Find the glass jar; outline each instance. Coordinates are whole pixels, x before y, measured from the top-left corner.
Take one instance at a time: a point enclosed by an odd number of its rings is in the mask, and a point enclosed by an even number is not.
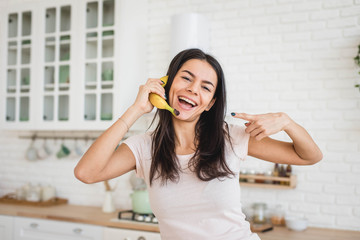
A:
[[[284,217],[284,212],[281,205],[276,205],[271,216],[271,221],[273,225],[284,225],[285,222]]]
[[[255,203],[253,206],[253,222],[257,224],[262,224],[266,222],[266,218],[265,213],[267,207],[265,203]]]
[[[239,181],[242,182],[247,182],[246,175],[248,174],[247,171],[248,170],[244,170],[244,169],[240,171],[240,177]]]
[[[255,170],[249,170],[248,173],[248,175],[254,176],[255,174]],[[248,178],[247,181],[249,183],[255,183],[255,179],[253,178]]]

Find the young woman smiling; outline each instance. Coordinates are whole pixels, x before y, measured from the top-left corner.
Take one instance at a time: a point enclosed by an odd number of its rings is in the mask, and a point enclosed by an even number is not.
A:
[[[216,59],[198,49],[189,49],[181,52],[171,61],[167,74],[169,78],[165,88],[161,87],[161,80],[150,78],[144,85],[140,86],[137,97],[133,105],[108,129],[97,139],[84,155],[74,170],[76,177],[86,183],[93,183],[117,177],[132,170],[147,183],[151,207],[159,222],[160,233],[163,240],[192,239],[237,239],[246,240],[259,239],[256,234],[251,233],[249,224],[241,210],[239,178],[240,162],[248,155],[272,162],[295,165],[303,165],[314,164],[322,159],[322,153],[305,129],[296,123],[286,113],[272,113],[253,115],[242,113],[232,113],[233,117],[248,121],[245,126],[229,125],[224,121],[226,109],[226,94],[224,74],[220,65]],[[167,99],[169,105],[181,112],[176,118],[167,111],[161,110],[156,111],[159,118],[155,131],[129,137],[114,151],[116,147],[130,127],[139,117],[151,111],[153,107],[149,100],[149,93],[155,93]],[[293,142],[281,142],[268,137],[280,131],[285,131]]]

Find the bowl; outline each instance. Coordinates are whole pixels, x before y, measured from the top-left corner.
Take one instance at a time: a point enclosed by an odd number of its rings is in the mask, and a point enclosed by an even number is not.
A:
[[[308,222],[309,221],[305,218],[295,217],[286,217],[285,220],[286,227],[291,230],[298,231],[303,231],[307,228]]]

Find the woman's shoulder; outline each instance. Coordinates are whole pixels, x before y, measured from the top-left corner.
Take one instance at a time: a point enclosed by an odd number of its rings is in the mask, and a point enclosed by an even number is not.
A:
[[[245,126],[243,126],[235,124],[228,124],[229,134],[230,137],[232,142],[235,144],[239,142],[241,142],[245,139],[246,141],[249,137],[249,134],[245,132]]]
[[[130,136],[123,142],[127,144],[128,145],[134,145],[132,144],[140,145],[147,144],[151,143],[152,137],[152,136],[151,132],[144,132],[146,133],[135,134]]]
[[[245,132],[245,126],[243,126],[235,124],[227,124],[229,129],[229,133],[231,137],[232,134],[240,134],[244,135],[248,133]]]

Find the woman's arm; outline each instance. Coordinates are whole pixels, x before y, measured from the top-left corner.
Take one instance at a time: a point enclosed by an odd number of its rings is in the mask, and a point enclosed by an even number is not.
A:
[[[246,125],[246,132],[250,134],[249,147],[248,151],[250,156],[268,161],[277,163],[297,165],[307,165],[316,163],[322,159],[322,155],[321,151],[306,130],[294,121],[285,113],[273,113],[253,115],[242,113],[236,113],[234,117],[250,121],[244,125]],[[285,142],[272,139],[267,137],[281,131],[285,131],[292,140],[292,142]]]
[[[86,183],[93,183],[110,179],[121,175],[134,169],[135,169],[135,158],[132,152],[126,144],[122,144],[115,150],[116,147],[123,138],[126,133],[136,120],[140,118],[142,115],[151,111],[153,107],[149,100],[149,94],[154,92],[164,97],[164,89],[161,85],[161,79],[149,79],[145,85],[140,86],[137,97],[134,103],[114,124],[98,137],[83,156],[75,168],[74,171],[75,177]]]

